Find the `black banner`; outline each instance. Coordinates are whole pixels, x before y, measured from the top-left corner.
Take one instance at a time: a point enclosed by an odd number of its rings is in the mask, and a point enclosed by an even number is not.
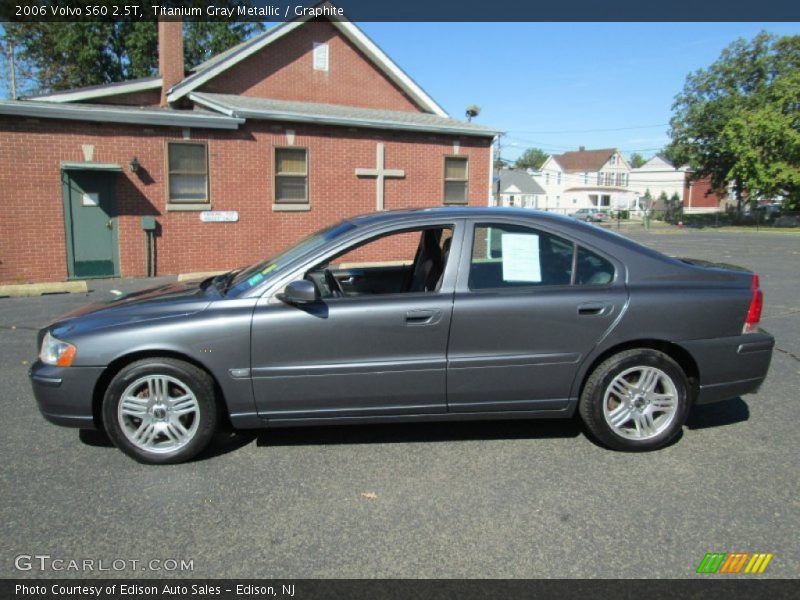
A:
[[[669,2],[643,2],[639,0],[617,0],[610,2],[595,0],[573,0],[569,2],[534,2],[514,0],[404,0],[400,2],[388,2],[377,0],[335,0],[331,3],[307,0],[77,0],[0,0],[0,21],[49,21],[154,20],[171,17],[197,21],[241,21],[282,22],[304,17],[323,16],[345,18],[355,22],[538,22],[561,21],[628,22],[652,21],[675,22],[734,22],[738,21],[777,22],[800,21],[800,3],[783,0],[702,0],[673,0]]]
[[[398,600],[491,599],[540,598],[592,598],[622,600],[655,600],[666,599],[731,600],[761,598],[776,600],[800,597],[800,580],[761,580],[733,576],[726,578],[700,576],[690,580],[379,580],[118,580],[111,579],[57,580],[0,580],[0,597],[4,600],[120,600],[161,600],[199,598],[226,600],[264,600],[274,598],[285,600],[371,600],[375,599]]]

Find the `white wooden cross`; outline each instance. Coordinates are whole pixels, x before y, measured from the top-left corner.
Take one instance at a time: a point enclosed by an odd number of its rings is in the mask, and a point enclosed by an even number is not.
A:
[[[383,143],[377,143],[376,169],[362,168],[355,168],[355,174],[359,177],[376,177],[376,211],[384,211],[384,182],[386,178],[402,178],[406,175],[403,169],[385,169],[385,148]]]

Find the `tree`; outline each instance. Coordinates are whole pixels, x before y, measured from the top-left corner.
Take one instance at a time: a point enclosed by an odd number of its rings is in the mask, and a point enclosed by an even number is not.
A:
[[[632,168],[638,168],[642,166],[646,161],[644,157],[639,153],[635,152],[631,154],[629,163]]]
[[[731,176],[742,183],[753,202],[759,197],[785,196],[784,207],[790,210],[800,210],[800,73],[796,73],[778,80],[767,92],[764,105],[752,111],[735,110],[722,132],[723,140],[737,157],[731,169]]]
[[[520,169],[526,169],[530,168],[536,170],[540,169],[549,156],[549,154],[538,148],[529,148],[523,152],[521,156],[515,161],[515,168]]]
[[[677,223],[681,219],[683,207],[681,198],[677,192],[674,192],[672,196],[666,201],[666,206],[665,221],[672,223]],[[664,197],[666,198],[666,194],[664,193]]]
[[[80,22],[42,22],[6,23],[4,29],[4,45],[16,48],[20,62],[28,66],[27,76],[29,88],[32,80],[37,93],[43,93],[78,87],[103,84],[156,75],[158,67],[157,23],[149,21]],[[197,65],[211,56],[240,42],[264,27],[260,23],[242,22],[191,22],[184,23],[184,55],[187,68]]]
[[[744,196],[772,195],[778,192],[795,199],[800,191],[800,163],[798,149],[798,110],[800,106],[800,35],[779,37],[762,32],[750,41],[739,39],[726,48],[715,63],[688,76],[683,89],[674,102],[669,153],[676,164],[689,164],[692,179],[709,176],[714,189],[723,190],[732,182],[739,210]]]
[[[481,111],[481,108],[474,104],[470,104],[466,109],[465,113],[467,117],[469,122],[475,117],[479,115]]]

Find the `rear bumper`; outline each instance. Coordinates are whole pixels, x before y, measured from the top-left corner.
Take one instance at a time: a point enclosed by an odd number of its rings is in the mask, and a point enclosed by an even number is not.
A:
[[[774,338],[766,332],[760,331],[756,333],[715,339],[686,341],[679,344],[691,354],[698,366],[700,378],[696,404],[706,404],[729,399],[758,391],[767,374],[771,361],[774,345]]]
[[[37,360],[29,370],[32,387],[40,412],[50,422],[58,425],[90,429],[96,428],[93,412],[93,395],[96,384],[104,369],[103,367],[76,367],[62,368],[44,364]]]

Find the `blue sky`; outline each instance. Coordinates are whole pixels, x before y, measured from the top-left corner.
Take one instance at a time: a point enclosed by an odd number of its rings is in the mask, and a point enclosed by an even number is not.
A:
[[[716,61],[722,49],[738,37],[750,38],[762,30],[782,35],[800,34],[799,23],[358,23],[363,30],[454,117],[463,118],[465,106],[474,103],[483,109],[477,120],[508,132],[503,141],[503,158],[515,159],[526,147],[539,147],[554,154],[583,145],[588,148],[617,147],[627,156],[635,150],[649,157],[668,142],[667,129],[673,98],[681,89],[688,73]]]

